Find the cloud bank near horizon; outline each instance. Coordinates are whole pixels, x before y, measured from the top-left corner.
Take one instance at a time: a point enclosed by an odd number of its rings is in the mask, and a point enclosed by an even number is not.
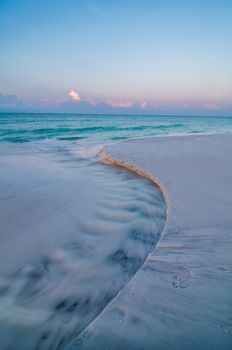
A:
[[[28,100],[20,98],[14,94],[6,95],[0,94],[0,112],[27,113],[57,113],[104,114],[146,114],[173,115],[177,114],[182,115],[201,115],[232,116],[232,103],[228,104],[220,105],[214,102],[204,103],[187,103],[183,102],[155,103],[149,103],[145,101],[115,100],[97,101],[86,98],[81,98],[79,92],[72,89],[67,92],[66,97],[62,100],[51,102],[44,100]]]

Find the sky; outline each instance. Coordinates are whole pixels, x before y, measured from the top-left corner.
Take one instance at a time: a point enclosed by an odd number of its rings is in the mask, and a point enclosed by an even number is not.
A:
[[[216,115],[232,115],[232,0],[68,0],[0,0],[0,112],[108,113],[147,114]]]

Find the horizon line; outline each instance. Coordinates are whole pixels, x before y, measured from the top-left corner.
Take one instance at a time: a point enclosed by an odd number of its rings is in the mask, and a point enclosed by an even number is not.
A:
[[[1,112],[0,110],[0,115],[3,114],[17,114],[21,115],[30,114],[48,115],[46,114],[53,115],[77,115],[82,116],[86,115],[107,116],[139,116],[164,117],[213,117],[222,117],[228,118],[232,117],[232,113],[231,115],[206,115],[186,114],[148,114],[120,113],[80,113],[60,112],[11,112]]]

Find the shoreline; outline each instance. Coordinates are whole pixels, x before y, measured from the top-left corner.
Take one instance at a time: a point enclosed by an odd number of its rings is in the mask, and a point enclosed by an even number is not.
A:
[[[101,348],[107,345],[116,350],[122,343],[132,349],[178,349],[182,348],[195,349],[230,349],[232,342],[232,325],[231,321],[232,303],[230,295],[232,288],[232,259],[231,255],[232,247],[231,231],[232,227],[231,209],[232,205],[232,193],[231,160],[232,139],[231,135],[203,135],[156,137],[125,141],[106,147],[100,155],[101,160],[106,163],[126,168],[148,178],[161,188],[162,193],[168,193],[167,209],[169,213],[165,227],[155,250],[148,257],[145,264],[132,280],[79,337],[84,342],[80,348],[84,349]],[[84,338],[86,332],[92,336]]]
[[[147,179],[157,186],[163,195],[164,198],[167,206],[167,213],[168,211],[168,204],[170,200],[166,191],[163,185],[157,177],[151,174],[143,168],[139,167],[134,164],[124,161],[120,159],[113,158],[111,155],[106,152],[104,148],[98,154],[101,162],[106,165],[110,165],[118,167],[124,169],[133,173],[139,176]]]

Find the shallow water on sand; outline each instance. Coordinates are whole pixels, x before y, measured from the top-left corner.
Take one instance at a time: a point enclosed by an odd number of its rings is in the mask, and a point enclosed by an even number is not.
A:
[[[0,152],[0,297],[0,343],[2,348],[10,350],[62,349],[88,325],[129,281],[142,265],[148,255],[154,248],[164,227],[166,219],[166,206],[162,195],[158,188],[148,181],[124,170],[102,165],[96,156],[86,153],[81,147],[71,148],[55,148],[50,150],[23,146],[17,149],[9,147]]]

